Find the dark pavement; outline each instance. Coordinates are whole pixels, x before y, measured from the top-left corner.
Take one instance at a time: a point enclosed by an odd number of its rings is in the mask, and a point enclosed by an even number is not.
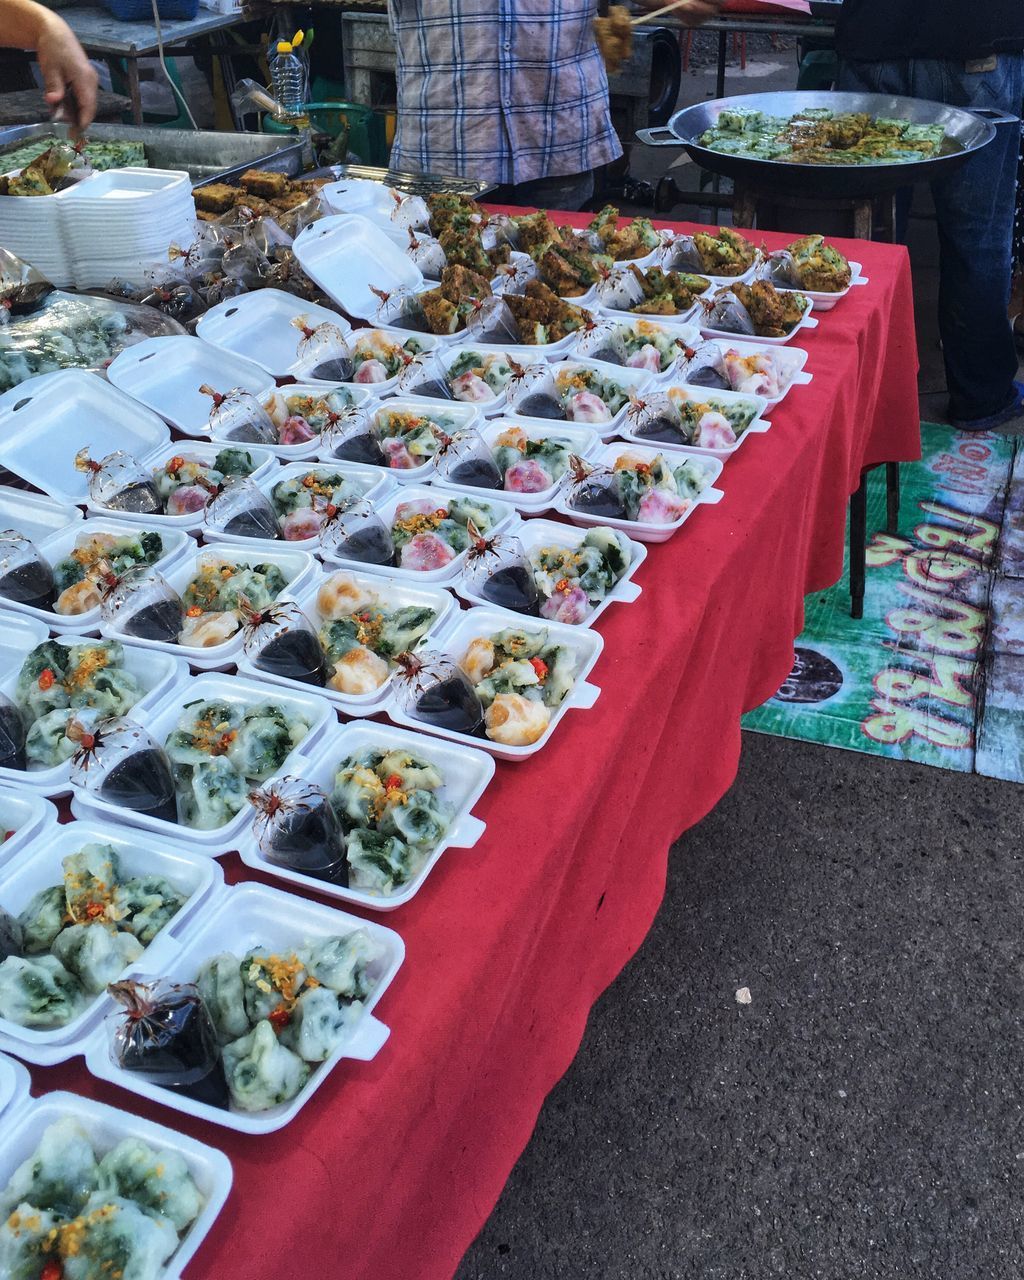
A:
[[[776,1275],[792,1280],[1018,1280],[1024,1272],[1022,1227],[1024,1043],[1020,1009],[1024,790],[1011,784],[748,734],[738,781],[714,812],[673,850],[666,900],[641,951],[595,1008],[576,1063],[548,1100],[533,1137],[490,1220],[459,1270],[457,1280],[765,1280]],[[746,985],[753,1002],[741,1007],[734,993]]]

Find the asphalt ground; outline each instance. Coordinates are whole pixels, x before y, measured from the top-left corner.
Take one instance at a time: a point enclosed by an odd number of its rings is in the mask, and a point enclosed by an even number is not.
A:
[[[712,814],[673,848],[664,906],[639,953],[594,1009],[580,1054],[549,1100],[492,1217],[464,1260],[457,1280],[855,1280],[1018,1280],[1024,1272],[1022,1225],[1024,1045],[1020,1008],[1024,790],[1014,785],[747,733],[738,781]],[[735,1000],[743,986],[752,994],[749,1006]]]

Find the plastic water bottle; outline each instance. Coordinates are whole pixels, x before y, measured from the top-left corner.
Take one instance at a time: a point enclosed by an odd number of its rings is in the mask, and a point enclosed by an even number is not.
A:
[[[276,119],[287,122],[295,122],[304,118],[308,94],[307,72],[305,62],[294,50],[293,42],[281,41],[276,45],[276,52],[270,66],[274,96],[277,104],[274,115]]]

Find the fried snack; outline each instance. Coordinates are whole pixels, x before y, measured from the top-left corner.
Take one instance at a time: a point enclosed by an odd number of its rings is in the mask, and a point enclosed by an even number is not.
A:
[[[730,286],[731,290],[747,309],[758,335],[764,337],[785,337],[800,321],[804,313],[798,301],[800,295],[789,293],[780,293],[769,281],[757,281],[752,285],[738,283]]]
[[[299,206],[307,202],[310,197],[306,192],[299,190],[293,190],[282,196],[271,199],[270,203],[277,209],[286,212]]]
[[[730,228],[720,228],[716,234],[698,232],[693,237],[695,249],[700,259],[702,269],[710,274],[725,277],[742,275],[752,264],[756,255],[755,247],[745,238]]]
[[[193,195],[197,209],[211,213],[218,214],[226,212],[235,205],[239,192],[237,188],[223,183],[218,183],[194,188]]]
[[[814,292],[839,292],[847,288],[851,282],[852,274],[848,260],[838,250],[826,244],[822,235],[808,235],[790,244],[787,249],[792,256],[794,273],[799,287]]]
[[[632,53],[633,42],[632,23],[628,7],[621,5],[611,5],[607,16],[594,18],[594,31],[609,75],[616,74],[622,63],[628,60]]]
[[[450,264],[444,268],[439,287],[420,295],[420,302],[432,333],[451,334],[463,327],[476,302],[492,295],[489,279],[465,266]]]
[[[243,189],[251,194],[266,199],[270,199],[283,196],[288,193],[289,185],[289,180],[284,174],[258,169],[251,169],[244,172],[239,179],[239,184]]]
[[[492,262],[484,248],[479,230],[474,227],[462,233],[449,225],[439,233],[438,240],[445,254],[448,265],[462,266],[487,277],[492,274]]]
[[[533,214],[514,216],[512,220],[519,230],[524,250],[536,259],[538,253],[543,254],[553,244],[559,244],[562,240],[561,234],[546,212],[541,210]]]
[[[528,282],[524,295],[504,294],[504,300],[515,319],[520,330],[522,343],[529,345],[543,344],[558,341],[594,322],[591,313],[567,303],[542,282],[536,280]]]

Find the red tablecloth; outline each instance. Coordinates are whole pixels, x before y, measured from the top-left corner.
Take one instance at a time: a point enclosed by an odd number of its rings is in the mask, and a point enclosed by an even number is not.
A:
[[[593,1003],[639,947],[662,900],[669,845],[713,806],[735,778],[740,742],[739,715],[771,695],[789,671],[805,593],[830,585],[841,573],[845,506],[864,465],[919,456],[915,342],[909,264],[903,249],[850,242],[845,247],[870,277],[803,339],[814,379],[775,410],[770,434],[749,440],[724,469],[722,504],[701,509],[671,542],[653,548],[638,577],[644,593],[634,606],[613,606],[600,620],[607,647],[592,678],[604,691],[593,712],[569,712],[549,748],[524,765],[499,764],[496,780],[477,810],[490,826],[476,850],[448,852],[416,900],[386,920],[403,934],[408,962],[376,1011],[393,1033],[375,1063],[342,1063],[293,1125],[267,1138],[243,1138],[95,1082],[78,1062],[33,1072],[35,1089],[69,1088],[145,1114],[225,1149],[234,1163],[236,1188],[188,1275],[213,1280],[307,1280],[311,1272],[347,1280],[446,1280],[494,1205],[512,1166],[528,1140],[543,1100],[573,1059]],[[235,856],[226,860],[229,879],[243,878]]]

